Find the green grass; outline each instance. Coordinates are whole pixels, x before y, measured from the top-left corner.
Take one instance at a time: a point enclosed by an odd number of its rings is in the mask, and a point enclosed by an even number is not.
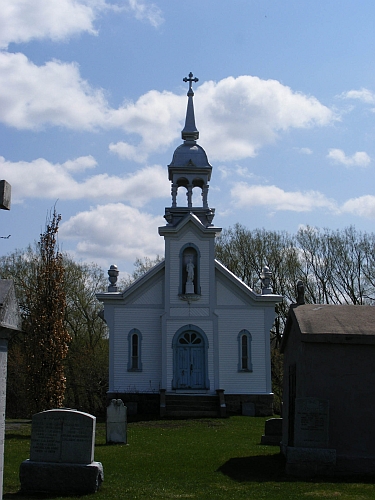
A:
[[[368,479],[361,482],[358,478],[302,480],[286,476],[284,472],[285,465],[277,447],[264,446],[260,444],[265,418],[232,417],[228,419],[214,419],[135,422],[128,424],[128,445],[105,445],[105,424],[98,424],[96,439],[95,460],[103,462],[105,480],[97,494],[84,496],[85,499],[107,500],[140,499],[226,499],[268,499],[291,500],[295,499],[318,500],[324,499],[357,500],[375,498],[375,484]],[[4,487],[4,499],[38,499],[81,498],[76,496],[62,497],[44,495],[28,496],[19,494],[18,472],[20,463],[29,456],[30,436],[30,424],[20,428],[7,430],[5,446]]]

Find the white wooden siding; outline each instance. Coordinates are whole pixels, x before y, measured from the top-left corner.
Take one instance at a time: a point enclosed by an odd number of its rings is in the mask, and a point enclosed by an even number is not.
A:
[[[217,306],[245,306],[247,305],[240,297],[224,286],[224,284],[218,280],[216,282]]]
[[[161,386],[161,319],[162,310],[154,309],[149,309],[146,311],[143,309],[118,307],[115,311],[115,315],[114,336],[115,336],[113,357],[114,363],[114,387],[109,390],[121,392],[158,392]],[[128,349],[128,334],[133,328],[137,328],[141,332],[142,338],[141,352],[142,372],[127,372],[129,356]]]
[[[133,304],[138,305],[163,305],[163,280],[161,279],[151,287],[147,290],[140,296],[139,296],[134,300]]]
[[[263,310],[259,308],[245,309],[242,310],[229,308],[225,309],[217,309],[219,330],[218,340],[219,346],[219,367],[220,387],[224,389],[226,394],[247,394],[266,393],[266,388],[265,338],[264,327],[264,315]],[[246,329],[250,332],[252,337],[251,347],[252,359],[251,357],[253,372],[238,372],[239,357],[238,334],[242,329]]]
[[[202,317],[209,316],[209,308],[197,308],[191,307],[189,308],[188,306],[184,308],[171,308],[170,313],[171,316],[180,316],[185,317],[183,316],[194,317]]]

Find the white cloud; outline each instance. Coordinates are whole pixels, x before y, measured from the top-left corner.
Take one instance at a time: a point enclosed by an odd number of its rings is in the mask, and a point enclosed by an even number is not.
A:
[[[196,91],[196,112],[198,129],[202,131],[201,135],[212,159],[219,160],[239,159],[255,155],[258,149],[264,145],[273,142],[281,131],[285,131],[291,128],[304,128],[314,126],[325,126],[336,120],[333,112],[313,97],[294,92],[288,87],[275,80],[263,80],[257,77],[249,76],[242,76],[237,78],[229,77],[224,79],[217,83],[211,81],[203,84]]]
[[[42,158],[29,162],[22,161],[18,162],[9,162],[0,156],[0,169],[3,175],[12,186],[12,192],[15,203],[25,198],[41,198],[67,200],[89,199],[96,200],[113,200],[126,201],[136,207],[140,207],[155,198],[165,197],[169,195],[170,187],[166,173],[166,169],[158,165],[145,167],[132,173],[121,177],[104,174],[96,174],[79,181],[75,180],[71,173],[82,171],[87,168],[94,168],[97,164],[93,157],[89,156],[66,162],[62,164],[53,164]]]
[[[126,261],[129,265],[133,264],[137,257],[141,258],[146,256],[153,258],[164,253],[164,240],[158,234],[157,227],[165,224],[165,220],[161,217],[156,217],[120,203],[113,203],[105,205],[100,205],[87,211],[82,212],[72,217],[67,221],[61,224],[59,231],[59,240],[73,240],[78,242],[74,253],[76,257],[86,261],[91,260],[107,265],[119,263],[119,261]]]
[[[138,162],[143,163],[147,159],[147,155],[142,150],[142,148],[131,145],[123,141],[116,143],[111,143],[109,146],[109,150],[120,158]]]
[[[140,0],[128,0],[129,8],[134,14],[136,19],[142,21],[147,20],[152,26],[157,27],[161,25],[164,21],[161,11],[155,4],[151,4],[144,2]]]
[[[112,110],[109,121],[109,125],[113,127],[122,128],[130,134],[138,134],[141,138],[141,142],[131,150],[136,152],[137,155],[156,151],[162,149],[163,151],[180,135],[186,107],[186,96],[176,95],[170,92],[160,92],[152,90],[141,96],[136,102],[125,102],[118,110]],[[112,149],[114,152],[116,146],[119,150],[122,146],[112,145]]]
[[[53,40],[63,40],[71,36],[84,31],[95,34],[95,30],[93,24],[97,10],[103,9],[105,5],[105,1],[91,1],[83,2],[72,0],[33,0],[32,2],[23,0],[3,0],[0,13],[0,48],[6,48],[10,42],[18,43],[23,42],[27,42],[33,39],[38,39],[49,38]]]
[[[0,120],[6,125],[22,129],[38,129],[47,124],[67,127],[74,129],[92,129],[106,122],[108,111],[107,103],[101,90],[92,89],[86,81],[80,77],[78,65],[51,61],[42,66],[38,66],[29,61],[25,55],[0,52]]]
[[[349,99],[356,99],[366,103],[373,104],[375,104],[375,94],[369,90],[365,88],[363,88],[359,90],[353,90],[345,92],[341,95],[342,98]]]
[[[12,42],[16,43],[27,42],[33,39],[50,39],[54,41],[61,41],[83,32],[87,32],[93,35],[97,34],[94,23],[100,13],[109,10],[125,10],[131,13],[136,19],[149,22],[152,26],[157,27],[163,22],[162,14],[159,8],[152,3],[140,0],[127,0],[119,5],[102,0],[34,0],[30,1],[20,0],[2,0],[0,12],[0,48],[7,48],[8,44]]]
[[[375,196],[369,195],[365,195],[360,197],[350,199],[342,205],[341,209],[343,213],[344,212],[351,213],[355,215],[361,216],[372,219],[375,219]]]
[[[310,155],[314,152],[309,148],[307,147],[303,147],[301,148],[296,148],[301,154]]]
[[[335,202],[325,197],[322,193],[315,191],[308,191],[304,192],[296,191],[285,191],[275,186],[253,185],[249,185],[243,182],[235,183],[230,192],[236,206],[240,208],[265,207],[270,210],[302,212],[309,211],[316,209],[328,209],[326,210],[337,212],[337,208]]]
[[[81,157],[77,158],[73,160],[69,160],[63,163],[62,167],[68,171],[73,172],[77,172],[84,171],[87,169],[95,168],[97,165],[95,158],[90,155],[89,156]]]
[[[336,163],[342,164],[348,167],[356,166],[361,167],[367,167],[371,163],[371,159],[366,152],[357,152],[351,156],[347,156],[341,149],[330,149],[327,158],[331,159]]]
[[[110,149],[121,156],[143,162],[149,154],[155,152],[164,152],[181,133],[186,106],[186,96],[152,90],[143,95],[135,102],[126,102],[117,109],[110,108],[102,90],[92,88],[80,75],[78,65],[51,61],[42,66],[36,66],[23,55],[0,53],[0,120],[7,125],[22,129],[37,129],[47,125],[61,126],[78,130],[108,129],[113,128],[122,129],[134,139],[134,133],[140,137],[138,144],[126,140],[110,145]],[[256,155],[258,149],[276,139],[280,132],[293,128],[303,128],[313,126],[325,126],[335,120],[335,115],[315,98],[292,92],[290,88],[272,80],[262,80],[256,77],[243,76],[236,79],[231,77],[222,80],[218,83],[206,82],[197,89],[195,105],[197,125],[206,149],[212,160],[234,160]]]

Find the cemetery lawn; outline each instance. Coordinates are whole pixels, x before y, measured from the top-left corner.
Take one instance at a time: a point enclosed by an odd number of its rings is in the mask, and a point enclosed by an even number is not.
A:
[[[6,430],[4,476],[4,499],[46,499],[79,498],[100,500],[145,499],[198,499],[202,500],[259,499],[273,500],[316,499],[362,500],[375,498],[375,478],[341,478],[299,479],[286,476],[284,472],[284,462],[278,447],[261,445],[260,440],[264,430],[264,418],[238,417],[223,419],[171,420],[140,421],[128,424],[128,445],[105,445],[105,423],[97,424],[95,460],[104,463],[104,482],[96,494],[82,496],[20,495],[19,490],[18,470],[21,462],[29,457],[30,435],[31,428],[30,423],[7,422]]]

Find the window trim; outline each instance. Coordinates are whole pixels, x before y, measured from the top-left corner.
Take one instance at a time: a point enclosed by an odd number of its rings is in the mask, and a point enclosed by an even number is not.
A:
[[[138,329],[134,328],[129,331],[128,336],[128,363],[127,372],[141,372],[142,370],[141,352],[142,340],[142,334]],[[133,356],[133,348],[134,346],[133,339],[135,335],[137,338],[137,352],[138,356]],[[134,358],[137,357],[137,365],[138,366],[134,367]]]
[[[237,365],[238,372],[252,372],[253,368],[251,354],[252,356],[252,350],[251,346],[252,338],[251,334],[247,329],[242,329],[239,333],[237,337],[238,349],[238,367]],[[244,354],[244,349],[243,340],[244,336],[246,339],[246,351]],[[243,362],[246,358],[246,368],[243,367]]]

